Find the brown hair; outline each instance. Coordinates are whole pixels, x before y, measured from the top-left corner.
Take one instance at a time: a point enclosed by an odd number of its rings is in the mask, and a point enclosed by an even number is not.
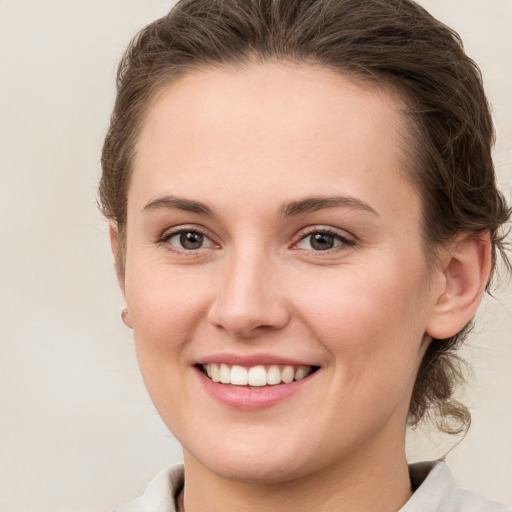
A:
[[[493,125],[478,66],[464,53],[460,36],[435,19],[420,6],[409,0],[180,0],[169,14],[147,26],[133,39],[119,66],[117,81],[117,97],[102,155],[103,174],[100,185],[100,200],[103,213],[118,226],[119,246],[117,268],[123,274],[128,189],[137,136],[146,110],[157,91],[191,70],[208,66],[239,65],[256,61],[283,60],[325,66],[365,83],[386,87],[398,93],[405,103],[409,134],[410,169],[406,171],[422,197],[424,243],[428,259],[435,257],[436,249],[460,233],[477,234],[489,231],[492,244],[493,273],[498,253],[503,255],[506,266],[510,268],[500,230],[512,213],[496,187],[491,151],[494,140]],[[432,340],[419,370],[410,406],[409,424],[413,426],[426,416],[436,417],[439,429],[453,433],[467,430],[471,421],[468,409],[454,399],[454,388],[463,378],[456,351],[467,335],[468,327],[454,337],[444,340]]]

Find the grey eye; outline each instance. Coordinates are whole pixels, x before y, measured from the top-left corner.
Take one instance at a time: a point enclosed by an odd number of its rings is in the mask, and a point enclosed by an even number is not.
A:
[[[333,235],[326,233],[315,233],[309,236],[309,242],[312,248],[316,250],[327,250],[333,248],[335,245],[335,238]]]
[[[180,244],[186,249],[198,249],[203,245],[204,235],[196,232],[185,232],[180,235]]]
[[[305,235],[299,241],[296,246],[298,249],[318,252],[345,247],[353,246],[354,242],[341,234],[335,233],[328,230],[318,230]]]

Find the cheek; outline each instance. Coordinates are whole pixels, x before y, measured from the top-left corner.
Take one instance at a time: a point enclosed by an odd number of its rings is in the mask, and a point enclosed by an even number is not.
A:
[[[156,358],[171,351],[177,351],[188,341],[193,339],[195,330],[207,311],[211,295],[209,285],[204,272],[200,273],[191,268],[186,270],[181,269],[177,270],[170,266],[156,267],[146,263],[145,265],[133,266],[127,277],[126,298],[133,320],[134,333],[138,354],[145,357],[151,355]]]
[[[140,265],[132,265],[127,272],[126,301],[132,317],[136,354],[142,376],[148,392],[159,413],[172,431],[180,432],[178,428],[192,412],[187,407],[193,402],[186,384],[189,359],[188,352],[189,342],[197,337],[197,329],[206,313],[210,295],[208,285],[200,278],[183,269],[176,270],[169,266],[156,266],[147,261]]]
[[[422,291],[425,285],[423,268],[418,267],[414,279],[403,279],[403,265],[397,260],[394,265],[383,261],[381,266],[342,268],[326,277],[325,282],[318,280],[298,292],[304,305],[299,309],[304,312],[304,320],[320,342],[333,354],[334,364],[344,366],[343,377],[349,381],[360,381],[362,375],[379,375],[383,379],[392,381],[401,375],[406,379],[411,379],[421,356],[421,343],[425,329],[426,303]]]

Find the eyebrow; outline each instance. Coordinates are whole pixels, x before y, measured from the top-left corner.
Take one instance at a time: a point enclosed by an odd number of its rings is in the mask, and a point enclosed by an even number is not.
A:
[[[166,195],[167,196],[157,197],[146,204],[142,210],[144,214],[161,209],[174,209],[210,216],[214,216],[215,214],[211,208],[205,204],[200,202],[178,197]]]
[[[339,207],[353,208],[371,213],[379,217],[377,212],[368,204],[360,199],[349,196],[334,196],[330,197],[310,197],[286,202],[279,208],[278,217],[283,217],[295,216],[308,213],[312,213],[320,210]],[[146,214],[152,211],[163,209],[176,209],[208,216],[212,217],[215,216],[215,211],[204,203],[188,199],[167,195],[152,200],[144,206],[142,213]]]
[[[340,207],[352,208],[368,212],[378,217],[380,215],[370,205],[360,199],[349,196],[333,196],[325,197],[311,197],[287,202],[283,204],[279,211],[279,216],[294,216],[314,212],[325,209]]]

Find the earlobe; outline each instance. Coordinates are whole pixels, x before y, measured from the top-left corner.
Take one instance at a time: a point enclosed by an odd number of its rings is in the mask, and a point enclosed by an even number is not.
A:
[[[124,324],[131,329],[133,329],[133,325],[130,314],[128,308],[127,310],[126,308],[121,311],[121,318]]]
[[[464,235],[457,238],[440,258],[439,270],[442,274],[442,286],[436,293],[435,302],[427,326],[427,334],[433,338],[440,339],[445,339],[455,335],[467,325],[473,317],[480,303],[488,280],[491,267],[491,249],[490,236],[488,231],[477,235]]]

